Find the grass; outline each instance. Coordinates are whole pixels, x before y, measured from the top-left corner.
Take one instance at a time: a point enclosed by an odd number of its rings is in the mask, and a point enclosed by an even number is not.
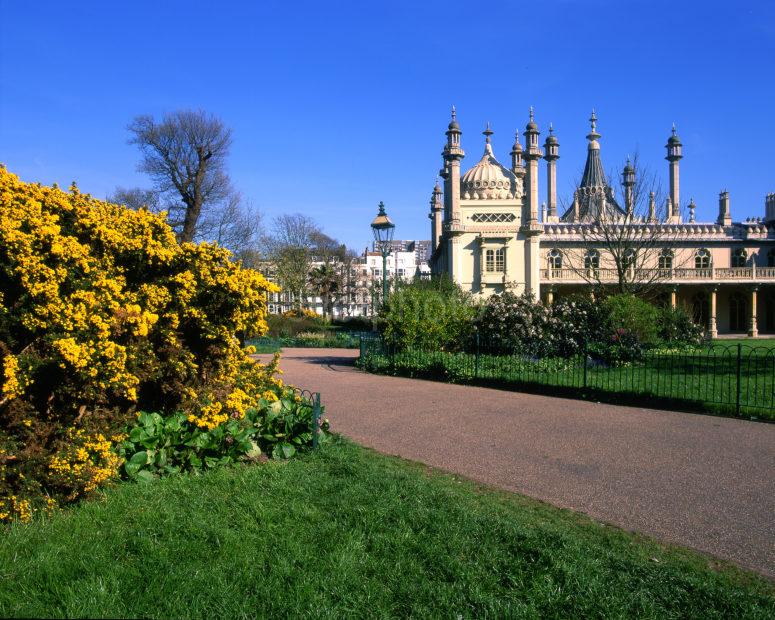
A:
[[[712,346],[695,350],[667,352],[649,352],[642,362],[615,366],[591,361],[585,366],[583,356],[534,360],[518,355],[496,355],[464,353],[405,351],[387,355],[382,351],[377,340],[369,342],[359,363],[365,369],[374,372],[426,378],[462,383],[472,383],[541,391],[546,387],[559,388],[558,395],[641,404],[651,404],[734,415],[737,410],[737,344],[733,341],[714,342]],[[775,340],[752,348],[747,346],[742,348],[740,371],[740,415],[775,421]]]
[[[139,617],[534,617],[770,618],[775,615],[775,592],[771,583],[751,574],[691,552],[665,546],[521,496],[500,492],[338,440],[324,449],[288,462],[272,462],[261,466],[226,468],[198,476],[177,476],[145,484],[126,484],[109,491],[102,501],[94,501],[25,526],[11,526],[0,541],[0,616]]]

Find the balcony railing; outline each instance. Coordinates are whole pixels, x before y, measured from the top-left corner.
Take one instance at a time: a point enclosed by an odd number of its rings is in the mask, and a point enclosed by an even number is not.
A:
[[[663,269],[640,269],[630,273],[628,280],[653,282],[658,281],[669,283],[684,282],[706,282],[723,281],[744,282],[775,281],[775,267],[732,267],[730,268],[685,268]],[[607,282],[619,282],[619,272],[613,268],[583,269],[560,268],[562,269],[541,269],[541,281],[562,283]]]

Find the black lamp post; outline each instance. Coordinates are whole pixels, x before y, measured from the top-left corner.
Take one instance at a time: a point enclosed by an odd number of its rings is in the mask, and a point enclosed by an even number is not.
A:
[[[382,303],[384,304],[387,298],[388,292],[387,269],[387,258],[392,248],[392,243],[395,226],[386,214],[382,200],[379,204],[379,211],[377,216],[371,224],[376,244],[382,255],[383,261],[383,296]]]

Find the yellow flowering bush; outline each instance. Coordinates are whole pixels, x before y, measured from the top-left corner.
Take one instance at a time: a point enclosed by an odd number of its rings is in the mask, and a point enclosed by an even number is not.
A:
[[[252,362],[239,341],[266,333],[266,293],[277,289],[256,271],[240,267],[226,250],[212,244],[178,244],[164,216],[141,210],[135,211],[82,194],[74,184],[69,191],[24,182],[0,166],[0,470],[0,520],[27,518],[35,510],[86,495],[115,477],[121,462],[110,456],[115,433],[133,420],[138,411],[183,412],[196,426],[211,430],[232,416],[242,416],[252,401],[271,388],[274,370]]]

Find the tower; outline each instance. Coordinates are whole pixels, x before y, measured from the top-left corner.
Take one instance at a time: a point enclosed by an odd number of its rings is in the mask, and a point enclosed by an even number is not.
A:
[[[775,193],[770,193],[766,195],[765,206],[765,222],[775,222]]]
[[[635,174],[635,170],[628,157],[622,173],[622,184],[624,189],[625,205],[627,216],[631,219],[634,213],[634,196]]]
[[[538,137],[540,133],[537,125],[534,120],[534,114],[532,106],[529,113],[529,120],[524,133],[526,141],[525,156],[527,164],[525,195],[527,203],[527,220],[524,224],[531,229],[536,229],[538,226],[538,160],[543,156],[538,145]]]
[[[544,144],[545,150],[544,158],[547,163],[547,206],[546,221],[554,223],[559,221],[557,209],[556,170],[556,160],[560,159],[559,152],[559,143],[553,132],[553,127],[550,122],[549,129],[549,134]]]
[[[443,230],[445,247],[444,262],[446,266],[446,271],[454,281],[460,282],[460,243],[459,232],[461,227],[460,204],[460,161],[464,158],[465,154],[460,144],[461,130],[456,118],[456,110],[452,105],[451,118],[446,134],[447,140],[443,153],[445,175],[445,218]]]
[[[527,206],[527,217],[523,221],[520,231],[527,237],[525,245],[525,291],[531,294],[535,300],[540,299],[539,241],[539,236],[542,231],[542,227],[538,220],[538,161],[543,156],[538,144],[539,129],[534,120],[533,108],[531,106],[529,120],[524,133],[526,141],[525,156],[527,163],[526,183],[524,194]]]
[[[682,144],[677,134],[675,124],[672,125],[672,133],[666,144],[667,154],[666,158],[669,163],[669,196],[672,208],[667,214],[667,222],[679,223],[680,219],[680,183],[679,162],[682,158]]]
[[[435,251],[440,241],[442,229],[443,206],[442,191],[437,180],[434,188],[430,202],[430,210],[429,217],[431,220],[431,234],[432,238],[431,245],[431,254]]]
[[[444,166],[446,172],[445,185],[445,197],[449,196],[447,212],[444,219],[449,223],[460,221],[460,161],[466,156],[460,145],[460,139],[462,132],[456,118],[456,109],[452,105],[451,118],[446,135],[448,140],[443,152]]]
[[[523,150],[519,140],[519,134],[518,130],[515,134],[515,140],[510,153],[512,161],[512,171],[516,177],[521,183],[524,178],[526,173],[523,158]]]
[[[727,226],[731,225],[732,221],[731,217],[730,198],[729,192],[726,189],[719,193],[719,211],[717,220],[717,224],[723,226]]]

